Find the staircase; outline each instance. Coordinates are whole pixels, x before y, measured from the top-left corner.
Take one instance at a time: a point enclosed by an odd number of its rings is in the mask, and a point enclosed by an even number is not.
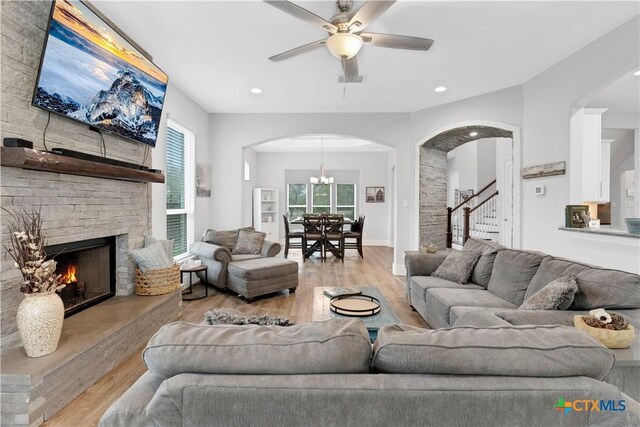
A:
[[[470,236],[477,239],[499,241],[499,225],[497,215],[497,195],[499,194],[497,190],[480,202],[480,196],[488,193],[488,190],[497,182],[494,180],[472,196],[461,201],[455,200],[458,202],[454,208],[447,207],[447,247],[462,246]]]

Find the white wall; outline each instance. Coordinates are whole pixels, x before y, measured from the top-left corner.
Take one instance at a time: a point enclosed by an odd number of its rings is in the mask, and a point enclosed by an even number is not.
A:
[[[478,185],[478,145],[477,141],[472,141],[458,147],[447,153],[447,174],[458,173],[458,182],[460,190],[473,190],[475,194],[479,188]],[[453,192],[451,186],[450,180],[447,180],[448,189],[447,194],[451,196]],[[449,200],[449,206],[453,206],[454,200]]]
[[[195,148],[196,162],[201,163],[211,163],[212,150],[210,149],[209,114],[185,95],[174,85],[170,83],[168,87],[156,146],[152,151],[152,167],[166,172],[166,138],[167,118],[186,127],[195,133],[196,144]],[[166,238],[166,184],[152,184],[152,234],[158,238]],[[195,197],[195,221],[193,233],[194,240],[198,240],[205,229],[211,227],[208,219],[210,215],[212,198]],[[213,179],[212,188],[212,193],[217,192],[217,186],[221,185],[220,181]]]
[[[624,205],[626,202],[626,195],[623,195],[623,171],[634,170],[634,134],[633,130],[618,129],[602,129],[602,139],[615,139],[611,146],[610,185],[611,217],[611,225],[613,228],[626,229],[624,221]]]
[[[586,95],[616,79],[626,72],[632,71],[640,61],[640,19],[637,17],[623,25],[535,77],[523,85],[523,167],[559,161],[569,161],[569,120],[571,109],[581,107],[590,101]],[[640,242],[636,239],[627,239],[624,245],[612,245],[573,236],[577,233],[558,230],[558,226],[564,223],[564,208],[569,202],[569,174],[555,177],[524,180],[522,188],[523,193],[522,246],[528,249],[537,250],[582,261],[640,273]],[[547,185],[547,194],[541,197],[534,196],[534,187],[541,184]]]
[[[388,180],[389,174],[388,167],[389,153],[385,152],[330,152],[324,153],[325,175],[334,177],[336,183],[348,183],[354,175],[358,193],[357,202],[357,215],[366,215],[364,245],[389,245],[390,235],[388,220],[388,207],[391,202],[387,196],[385,203],[365,203],[365,186],[382,186],[388,190],[389,186]],[[318,176],[320,160],[320,153],[305,153],[257,152],[257,172],[255,187],[274,188],[279,189],[280,213],[279,217],[286,212],[286,190],[287,176],[292,176],[291,171],[303,171],[299,176],[304,177],[306,183],[311,175]],[[285,237],[281,226],[281,238]],[[350,172],[343,178],[344,172]]]
[[[413,192],[413,149],[409,148],[411,144],[411,116],[407,114],[342,114],[211,114],[211,134],[213,174],[213,182],[217,183],[212,192],[212,204],[218,208],[210,210],[209,222],[214,227],[225,229],[251,224],[243,214],[252,207],[243,202],[241,178],[243,159],[242,148],[286,137],[310,134],[331,134],[356,137],[394,147],[403,147],[401,154],[398,150],[395,158],[389,166],[397,165],[396,174],[398,207],[396,212],[395,257],[403,265],[404,251],[412,248],[411,224],[414,204]],[[406,207],[401,203],[406,199]]]
[[[462,145],[447,153],[447,170],[449,174],[457,171],[459,174],[459,189],[464,190],[473,189],[475,194],[483,187],[492,181],[496,179],[496,138],[485,138],[483,139],[471,141]],[[452,193],[448,183],[448,196]],[[448,201],[450,207],[453,201]]]

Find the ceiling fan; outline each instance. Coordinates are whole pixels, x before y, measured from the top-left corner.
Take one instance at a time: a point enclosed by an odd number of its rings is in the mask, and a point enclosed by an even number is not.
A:
[[[431,39],[409,36],[363,32],[367,26],[382,15],[397,0],[369,0],[356,12],[351,11],[353,4],[353,0],[337,0],[336,4],[339,12],[328,21],[301,7],[287,0],[263,0],[267,3],[289,14],[324,30],[328,32],[329,37],[292,49],[269,58],[272,61],[281,61],[325,45],[333,56],[341,60],[344,76],[344,82],[361,82],[362,78],[358,73],[358,66],[356,56],[363,44],[370,44],[376,46],[399,49],[418,50],[427,51],[433,43]]]

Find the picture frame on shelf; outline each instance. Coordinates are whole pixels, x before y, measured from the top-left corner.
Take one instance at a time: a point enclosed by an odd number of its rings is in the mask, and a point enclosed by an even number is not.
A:
[[[567,205],[565,209],[565,226],[568,228],[583,228],[588,227],[588,222],[585,222],[585,218],[589,218],[589,205]]]

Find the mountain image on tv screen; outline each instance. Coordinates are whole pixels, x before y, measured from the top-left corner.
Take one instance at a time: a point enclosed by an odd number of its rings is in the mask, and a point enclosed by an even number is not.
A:
[[[154,146],[156,141],[167,84],[167,76],[99,17],[79,1],[55,0],[53,12],[33,101],[34,105],[130,139]]]

